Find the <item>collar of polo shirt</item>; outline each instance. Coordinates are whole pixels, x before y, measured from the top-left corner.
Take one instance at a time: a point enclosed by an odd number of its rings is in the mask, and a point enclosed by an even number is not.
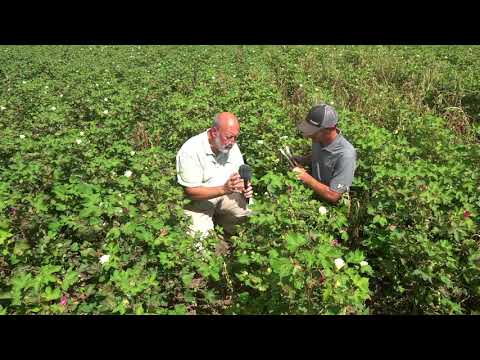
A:
[[[213,155],[215,158],[215,154],[211,148],[211,146],[208,139],[208,131],[209,130],[205,131],[202,143],[205,153],[208,154]]]

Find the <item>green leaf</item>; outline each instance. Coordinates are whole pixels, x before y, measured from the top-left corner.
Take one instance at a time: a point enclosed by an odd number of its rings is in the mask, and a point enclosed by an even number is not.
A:
[[[187,309],[185,304],[177,304],[176,306],[175,304],[175,309],[173,313],[173,314],[180,315],[186,315],[187,313]]]
[[[32,202],[31,201],[32,204],[38,212],[44,212],[48,211],[48,206],[45,202],[45,201],[47,198],[48,197],[44,194],[38,194]]]
[[[127,235],[131,235],[137,232],[137,226],[135,223],[129,222],[121,226],[121,232]]]
[[[361,250],[356,250],[352,252],[349,252],[345,257],[345,258],[347,262],[357,264],[364,260],[364,256]]]
[[[136,306],[135,310],[135,314],[138,315],[142,315],[144,314],[144,310],[142,306],[142,304],[140,304]]]
[[[156,230],[160,230],[165,227],[164,223],[156,219],[153,219],[149,221],[148,224]]]
[[[114,227],[110,229],[106,236],[107,239],[116,239],[120,237],[121,233],[120,228],[118,227]]]
[[[77,280],[79,276],[79,274],[75,271],[68,271],[64,278],[63,282],[62,283],[62,290],[66,292]]]
[[[270,259],[270,264],[273,271],[274,272],[279,275],[280,279],[281,278],[288,276],[292,273],[293,269],[293,266],[291,262],[288,258],[279,258],[275,259]]]
[[[379,225],[385,226],[389,223],[388,222],[386,218],[380,215],[375,215],[372,221],[372,223],[377,224],[381,224]]]
[[[48,264],[50,265],[46,265],[41,268],[38,277],[42,283],[46,284],[50,282],[57,282],[57,279],[58,280],[56,276],[53,276],[53,274],[58,272],[62,269],[61,266],[56,265],[52,265]]]
[[[182,280],[185,287],[189,287],[193,279],[194,275],[194,273],[190,273],[182,275]]]
[[[251,261],[250,260],[249,256],[246,254],[241,254],[238,258],[239,263],[245,265],[249,265]]]
[[[14,235],[4,229],[0,229],[0,244],[4,244],[6,240],[12,236]]]
[[[151,181],[150,180],[146,175],[142,174],[140,179],[143,184],[147,186],[151,184]]]
[[[52,290],[50,286],[48,286],[45,290],[43,297],[44,297],[46,301],[50,301],[59,299],[62,295],[62,294],[59,288],[56,288]]]
[[[286,235],[286,245],[287,249],[291,251],[295,251],[300,247],[306,244],[309,241],[302,234],[296,233],[291,233]]]

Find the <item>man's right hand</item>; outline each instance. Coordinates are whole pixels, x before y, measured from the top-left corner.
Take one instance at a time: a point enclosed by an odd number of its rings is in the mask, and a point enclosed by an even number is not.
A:
[[[235,193],[240,193],[243,191],[244,187],[244,182],[242,178],[240,176],[238,172],[237,172],[233,174],[232,174],[224,185],[224,189],[226,194]]]

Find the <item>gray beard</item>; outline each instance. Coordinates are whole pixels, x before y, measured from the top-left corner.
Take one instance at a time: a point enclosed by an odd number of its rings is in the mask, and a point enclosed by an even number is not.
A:
[[[220,144],[220,141],[217,137],[214,141],[217,148],[220,153],[224,154],[228,154],[230,150],[226,148]]]

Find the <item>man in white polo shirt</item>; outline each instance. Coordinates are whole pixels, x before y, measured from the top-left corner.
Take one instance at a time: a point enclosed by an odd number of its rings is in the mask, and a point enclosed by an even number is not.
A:
[[[235,225],[245,220],[250,212],[247,208],[247,199],[252,197],[253,192],[250,182],[246,189],[238,171],[239,167],[244,164],[242,155],[236,142],[240,131],[240,126],[237,118],[233,113],[223,112],[216,116],[212,127],[206,131],[191,138],[182,145],[176,157],[177,175],[177,182],[184,186],[186,194],[192,201],[185,209],[185,213],[191,217],[192,223],[190,230],[192,235],[199,231],[203,237],[207,235],[209,231],[214,229],[214,223],[223,226],[226,235],[233,234]]]

